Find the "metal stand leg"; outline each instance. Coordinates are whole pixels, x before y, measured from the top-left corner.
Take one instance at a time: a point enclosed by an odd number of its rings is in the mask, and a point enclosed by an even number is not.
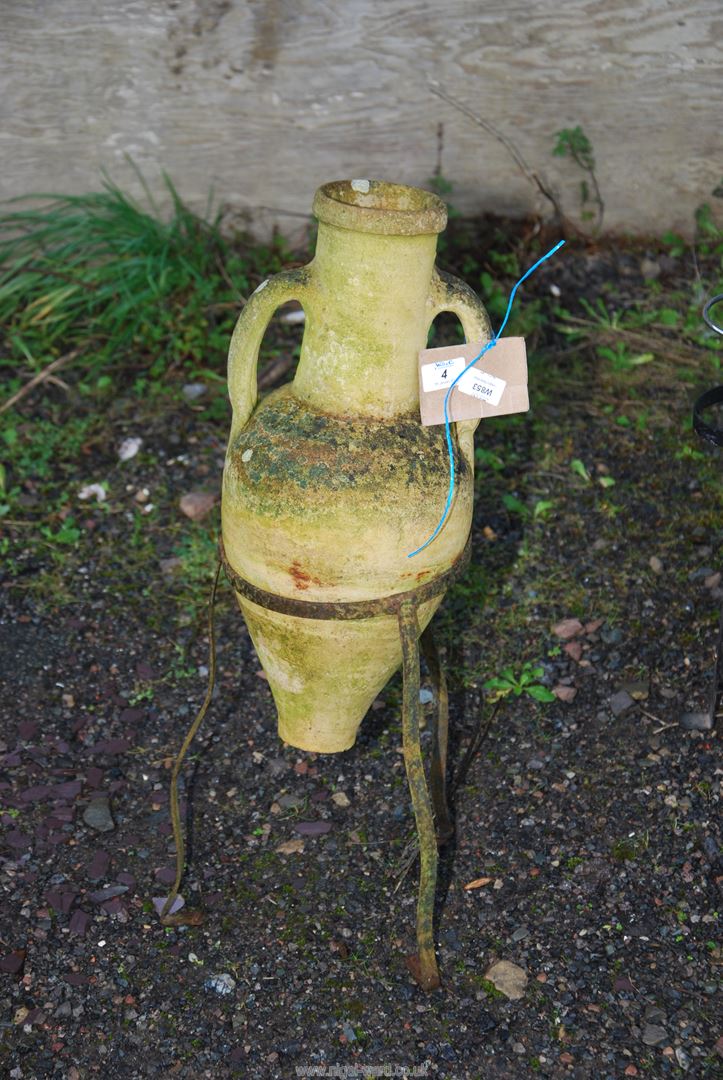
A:
[[[419,720],[420,663],[419,654],[419,632],[416,602],[410,600],[402,602],[398,614],[403,662],[403,750],[407,776],[417,828],[420,852],[420,875],[417,912],[417,956],[410,958],[409,967],[422,989],[431,990],[441,985],[434,948],[433,919],[438,859],[433,811],[426,782],[420,742]]]
[[[710,729],[715,728],[718,720],[723,719],[723,605],[721,608],[714,674],[714,679],[710,710]]]
[[[435,687],[438,705],[434,725],[432,759],[430,769],[430,784],[436,824],[437,840],[439,847],[453,835],[453,827],[450,819],[446,794],[446,769],[448,734],[448,695],[446,679],[439,658],[431,627],[429,624],[421,636],[422,651]]]

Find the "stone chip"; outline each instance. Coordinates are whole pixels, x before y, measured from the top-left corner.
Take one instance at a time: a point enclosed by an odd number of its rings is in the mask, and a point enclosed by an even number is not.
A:
[[[505,960],[499,960],[490,965],[484,976],[505,996],[511,1000],[520,1000],[524,995],[528,980],[525,970],[513,963]]]

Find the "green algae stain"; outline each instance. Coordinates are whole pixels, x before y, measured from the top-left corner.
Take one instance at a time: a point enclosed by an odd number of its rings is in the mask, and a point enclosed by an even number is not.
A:
[[[419,490],[420,497],[443,489],[448,480],[448,456],[442,427],[424,428],[417,419],[405,418],[388,422],[335,417],[317,412],[295,398],[288,387],[269,395],[259,406],[246,427],[235,439],[229,454],[229,479],[246,503],[253,502],[260,510],[265,492],[275,501],[283,490],[287,503],[293,500],[295,491],[321,496],[347,491],[363,496],[380,497],[380,477],[395,498],[401,489]],[[459,483],[464,485],[470,478],[469,466],[456,447],[455,460]]]

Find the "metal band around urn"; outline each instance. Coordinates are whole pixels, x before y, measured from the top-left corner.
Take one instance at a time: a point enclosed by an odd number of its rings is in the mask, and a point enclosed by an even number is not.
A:
[[[371,600],[336,602],[307,601],[277,594],[261,589],[244,579],[232,568],[227,559],[222,538],[218,538],[220,557],[228,580],[238,594],[263,608],[283,614],[301,618],[321,620],[362,620],[385,614],[396,614],[403,603],[412,600],[419,605],[440,595],[461,575],[470,560],[471,536],[468,536],[465,548],[449,569],[432,579],[410,590]]]

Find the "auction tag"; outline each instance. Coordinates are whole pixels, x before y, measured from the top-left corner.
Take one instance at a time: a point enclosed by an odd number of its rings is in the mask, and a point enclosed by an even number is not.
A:
[[[521,337],[500,338],[455,385],[448,402],[448,414],[450,421],[477,419],[528,411],[529,407],[525,340]],[[442,348],[423,350],[419,354],[420,408],[422,425],[429,426],[444,423],[444,400],[450,384],[481,351],[486,343],[480,342]]]
[[[428,392],[440,389],[447,389],[458,375],[464,370],[467,362],[462,355],[445,360],[440,360],[422,365],[421,370],[423,391]]]

